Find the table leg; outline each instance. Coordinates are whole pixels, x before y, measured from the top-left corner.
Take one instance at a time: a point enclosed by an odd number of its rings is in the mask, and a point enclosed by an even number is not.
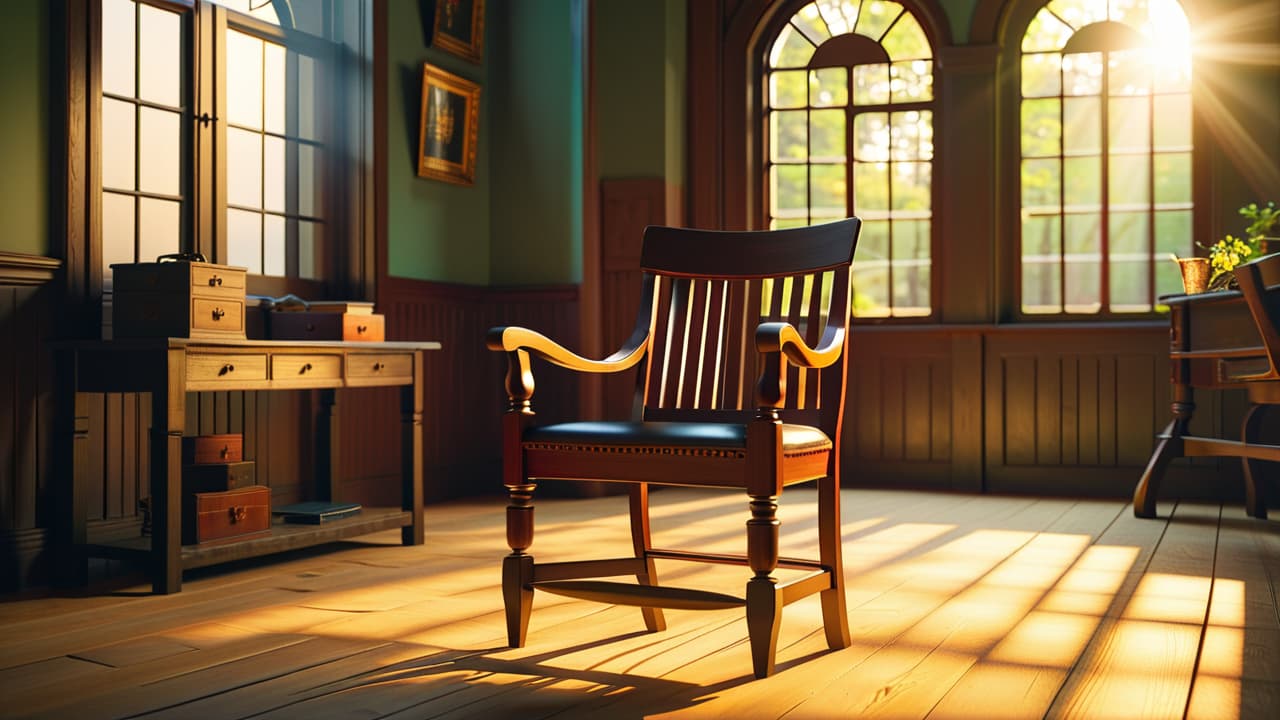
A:
[[[55,477],[64,479],[63,490],[57,494],[60,506],[56,516],[62,518],[58,541],[62,558],[59,564],[60,571],[56,581],[69,586],[81,586],[88,582],[88,562],[82,550],[87,540],[87,485],[83,476],[89,466],[87,454],[88,404],[84,395],[78,392],[77,353],[63,348],[55,353],[56,448],[55,459],[56,470]]]
[[[1260,483],[1266,476],[1262,468],[1263,461],[1242,456],[1243,473],[1246,493],[1245,508],[1248,515],[1260,519],[1266,519],[1267,515],[1264,487]],[[1252,404],[1242,423],[1242,440],[1247,444],[1257,443],[1260,439],[1259,435],[1267,405]]]
[[[402,545],[422,545],[424,540],[423,495],[422,479],[423,475],[423,415],[424,405],[423,392],[423,352],[414,352],[413,384],[401,387],[402,439],[402,509],[411,512],[411,523],[402,528]]]
[[[1134,492],[1134,515],[1141,518],[1156,518],[1156,503],[1159,487],[1169,463],[1172,459],[1183,455],[1183,445],[1182,438],[1188,434],[1188,426],[1195,408],[1190,386],[1177,385],[1174,390],[1175,400],[1172,406],[1174,418],[1164,430]]]
[[[320,451],[316,457],[316,500],[330,502],[336,500],[334,491],[338,483],[336,474],[340,464],[340,447],[339,412],[336,389],[324,389],[319,392],[320,408],[317,426],[318,432],[317,440]]]
[[[171,349],[167,351],[164,370],[165,382],[152,389],[151,481],[152,533],[152,575],[153,593],[164,594],[180,592],[182,583],[181,484],[181,446],[185,423],[185,396],[186,358],[185,349]]]

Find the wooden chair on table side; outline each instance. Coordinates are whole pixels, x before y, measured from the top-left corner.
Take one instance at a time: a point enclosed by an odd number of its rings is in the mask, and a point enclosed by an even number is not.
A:
[[[849,306],[849,271],[860,226],[857,218],[822,225],[773,231],[732,232],[653,227],[645,230],[641,259],[643,279],[640,309],[634,331],[621,350],[599,362],[582,358],[536,332],[514,326],[490,329],[487,346],[508,355],[506,383],[510,406],[503,419],[504,482],[510,492],[506,535],[511,552],[503,564],[503,589],[510,646],[523,647],[535,589],[600,602],[639,606],[648,631],[666,629],[662,609],[714,609],[745,606],[755,677],[772,675],[782,606],[819,592],[827,644],[834,650],[849,646],[841,552],[839,493],[840,431],[844,404]],[[630,482],[631,557],[538,564],[528,552],[533,539],[533,493],[538,479]],[[649,517],[648,484],[744,489],[749,497],[746,556],[652,547]],[[534,388],[531,355],[582,372],[618,372],[638,365],[635,417],[629,422],[577,422],[538,427],[530,403]],[[819,559],[780,558],[777,501],[783,487],[817,479]],[[656,558],[747,565],[753,572],[742,595],[658,585]],[[782,582],[773,576],[778,566],[808,571],[795,579]],[[634,575],[638,582],[606,582],[588,578]]]
[[[1220,370],[1224,381],[1246,383],[1250,404],[1242,425],[1242,442],[1259,444],[1262,421],[1268,408],[1280,403],[1280,254],[1265,256],[1237,268],[1234,272],[1241,292],[1260,336],[1265,355],[1254,358],[1221,361]],[[1261,458],[1242,457],[1246,494],[1246,510],[1249,515],[1263,520],[1267,516],[1265,492],[1260,480],[1268,475]],[[1280,451],[1266,453],[1280,461]]]

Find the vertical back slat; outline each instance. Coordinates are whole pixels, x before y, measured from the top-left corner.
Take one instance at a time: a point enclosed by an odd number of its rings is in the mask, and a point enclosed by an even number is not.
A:
[[[696,398],[696,386],[700,376],[703,352],[708,281],[701,279],[687,280],[687,302],[683,311],[684,328],[682,342],[679,348],[678,379],[674,389],[674,400],[668,399],[669,407],[678,408],[691,408]]]
[[[744,331],[744,315],[747,304],[747,289],[751,281],[734,280],[727,283],[727,289],[721,346],[723,350],[722,371],[718,398],[715,405],[716,409],[741,409],[741,394],[743,367],[742,339]]]
[[[763,289],[763,281],[748,281],[746,288],[746,297],[741,311],[742,319],[742,331],[739,338],[741,358],[741,370],[739,377],[738,395],[734,409],[743,410],[753,410],[755,406],[755,390],[757,359],[754,337],[756,329],[761,321],[761,309]]]
[[[648,380],[645,403],[647,407],[661,408],[669,365],[671,320],[673,296],[677,282],[665,277],[660,277],[657,292],[657,310],[653,343],[649,361]]]
[[[806,279],[810,276],[802,275],[788,277],[790,288],[789,296],[785,310],[786,314],[786,321],[804,334],[805,330],[803,318]],[[808,371],[788,362],[787,373],[787,407],[805,409],[806,385]]]
[[[693,407],[697,409],[711,409],[716,407],[716,399],[722,373],[723,335],[725,320],[726,280],[709,280],[704,317],[703,348]]]
[[[824,332],[828,315],[823,293],[825,282],[829,279],[830,273],[813,274],[808,295],[809,310],[805,337],[806,343],[811,347],[816,347]],[[808,371],[809,378],[806,390],[806,407],[821,408],[821,384],[823,372],[819,370]]]
[[[686,278],[677,278],[672,281],[668,319],[667,346],[663,355],[663,370],[661,392],[659,407],[668,408],[676,406],[679,388],[682,378],[682,365],[688,325],[688,311],[691,281]]]

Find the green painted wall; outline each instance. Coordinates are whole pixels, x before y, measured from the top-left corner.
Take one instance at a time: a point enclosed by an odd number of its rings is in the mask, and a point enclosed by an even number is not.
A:
[[[0,44],[0,152],[5,168],[0,174],[0,215],[3,219],[3,230],[0,234],[0,250],[39,255],[61,255],[60,249],[55,251],[49,225],[50,139],[50,13],[46,0],[8,0],[0,4],[0,25],[4,30],[4,42]]]
[[[490,177],[493,95],[486,78],[487,63],[478,65],[428,46],[430,23],[420,12],[431,4],[410,0],[394,0],[388,3],[388,156],[387,179],[388,205],[388,267],[391,275],[417,279],[486,285],[489,281],[490,229]],[[465,186],[417,177],[418,132],[424,61],[481,84],[479,141],[475,185]],[[492,23],[486,25],[485,55],[492,51]],[[488,17],[500,17],[502,3],[489,3]]]
[[[594,5],[594,43],[597,152],[598,169],[601,179],[622,178],[661,177],[666,175],[667,151],[667,3],[602,0]]]
[[[483,285],[519,285],[573,283],[581,279],[582,213],[582,75],[576,19],[582,11],[582,0],[545,0],[537,3],[514,0],[490,0],[486,4],[484,59],[479,66],[427,46],[430,22],[422,17],[423,3],[400,0],[389,4],[388,53],[388,257],[390,274],[417,279]],[[422,63],[426,61],[479,83],[482,89],[476,182],[471,186],[459,186],[416,176]]]
[[[494,116],[490,278],[493,285],[580,283],[582,272],[582,184],[583,166],[581,22],[583,10],[582,0],[506,0],[487,5],[487,12],[497,21],[492,29],[493,51],[487,59],[495,92],[493,100]]]
[[[955,44],[967,44],[970,33],[973,13],[978,1],[979,0],[938,0],[948,19]]]

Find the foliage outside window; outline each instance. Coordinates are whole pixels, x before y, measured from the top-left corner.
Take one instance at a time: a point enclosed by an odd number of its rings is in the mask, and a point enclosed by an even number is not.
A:
[[[1186,15],[1176,0],[1053,0],[1044,5],[1030,22],[1021,43],[1021,172],[1020,284],[1022,312],[1032,314],[1100,314],[1152,312],[1159,295],[1181,291],[1178,270],[1169,255],[1188,256],[1192,250],[1192,130],[1190,36]]]
[[[765,159],[767,220],[772,229],[826,222],[856,214],[864,221],[852,277],[855,293],[854,314],[863,317],[927,316],[931,314],[932,186],[934,101],[932,47],[917,18],[901,4],[887,1],[825,0],[804,5],[783,27],[771,44],[765,65],[767,149]]]

